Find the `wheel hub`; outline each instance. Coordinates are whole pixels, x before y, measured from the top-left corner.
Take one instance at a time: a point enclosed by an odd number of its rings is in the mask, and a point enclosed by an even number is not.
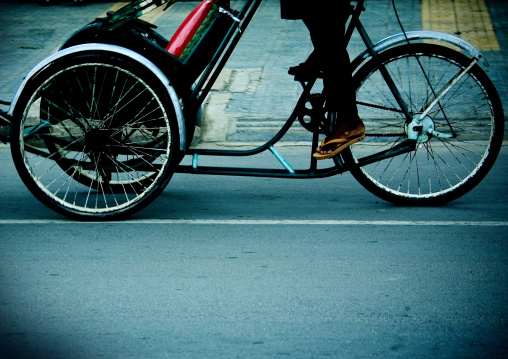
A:
[[[85,141],[88,148],[93,152],[102,152],[109,146],[111,142],[111,138],[108,131],[99,129],[91,129],[86,133],[85,137]]]
[[[434,121],[431,117],[427,116],[423,117],[424,118],[420,120],[421,114],[418,113],[413,115],[413,120],[409,124],[405,123],[405,132],[409,139],[415,140],[419,143],[424,143],[429,141],[431,137],[428,133],[433,133],[435,126]]]

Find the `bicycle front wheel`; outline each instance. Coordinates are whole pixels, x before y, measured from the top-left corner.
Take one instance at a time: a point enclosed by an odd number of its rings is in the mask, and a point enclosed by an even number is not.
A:
[[[11,149],[15,165],[26,186],[39,200],[57,212],[79,219],[115,219],[131,214],[147,205],[161,192],[171,177],[174,166],[178,160],[178,130],[175,111],[166,89],[151,72],[126,58],[87,53],[63,58],[44,69],[28,85],[19,101],[12,126],[12,136]]]
[[[435,99],[440,99],[424,117],[415,150],[364,166],[358,166],[362,159],[385,150],[391,149],[408,139],[408,127],[405,117],[382,76],[377,62],[373,60],[362,66],[355,74],[354,78],[358,86],[357,94],[359,114],[366,126],[366,140],[354,145],[344,153],[345,160],[352,163],[352,174],[364,187],[379,197],[395,203],[429,205],[440,204],[456,199],[474,188],[485,176],[493,165],[502,145],[504,126],[504,115],[498,93],[485,72],[476,64],[468,70],[472,60],[454,50],[434,44],[410,44],[390,49],[380,55],[379,60],[388,71],[413,117],[421,116]],[[441,98],[442,90],[448,88],[447,92]],[[450,87],[454,80],[458,81]]]

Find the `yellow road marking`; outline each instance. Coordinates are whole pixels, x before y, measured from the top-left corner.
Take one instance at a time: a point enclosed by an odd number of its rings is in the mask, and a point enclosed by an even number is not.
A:
[[[423,29],[428,30],[441,31],[456,35],[470,43],[478,49],[482,51],[500,51],[500,46],[496,36],[494,30],[485,0],[422,0],[421,5],[422,21]]]

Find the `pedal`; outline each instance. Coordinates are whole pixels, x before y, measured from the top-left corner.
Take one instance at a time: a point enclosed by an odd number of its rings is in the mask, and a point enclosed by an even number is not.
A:
[[[323,78],[323,74],[322,71],[317,71],[306,65],[302,63],[297,66],[289,68],[288,73],[289,75],[294,76],[294,80],[300,82],[305,82],[318,78]]]

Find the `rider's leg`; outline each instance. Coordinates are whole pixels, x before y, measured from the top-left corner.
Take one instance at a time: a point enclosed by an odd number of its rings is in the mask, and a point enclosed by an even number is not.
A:
[[[331,132],[326,139],[342,139],[361,135],[365,130],[364,125],[358,115],[356,104],[356,97],[352,82],[352,76],[349,56],[347,50],[347,44],[343,36],[348,15],[349,1],[337,1],[333,2],[335,9],[326,9],[332,11],[321,11],[318,15],[313,11],[309,11],[308,15],[302,18],[309,30],[314,47],[314,51],[307,62],[323,71],[327,109],[333,122]],[[332,153],[335,145],[324,149],[318,148],[317,151],[323,153]],[[342,22],[343,26],[337,26],[338,21]],[[339,20],[337,16],[343,16]]]

